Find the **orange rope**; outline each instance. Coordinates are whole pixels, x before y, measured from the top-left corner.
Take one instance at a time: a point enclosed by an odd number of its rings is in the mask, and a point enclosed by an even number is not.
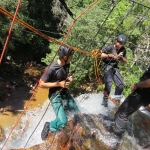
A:
[[[61,44],[62,46],[64,42],[71,31],[75,22],[76,21],[89,9],[99,0],[97,0],[90,5],[89,6],[86,10],[81,13],[75,20],[68,31],[62,42],[63,43],[61,43],[50,37],[49,37],[38,31],[34,28],[27,24],[17,18],[16,17],[16,22],[20,23],[21,24],[32,31],[46,39],[53,41],[55,43],[60,45],[61,48]],[[3,150],[3,149],[7,142],[14,129],[17,125],[19,122],[21,118],[25,112],[27,108],[30,103],[32,98],[35,94],[36,93],[33,93],[27,104],[24,108],[24,110],[17,121],[16,122],[15,124],[11,130],[11,131],[9,135],[5,141],[5,142],[1,150]],[[76,47],[66,46],[68,47],[79,52],[86,54],[88,54],[92,55],[92,53],[88,52],[86,52],[82,50],[75,48]],[[12,15],[8,12],[0,7],[0,12],[2,12],[11,18],[12,18]],[[55,57],[58,51],[57,51],[54,57]],[[34,90],[37,90],[37,86],[36,89]],[[54,61],[54,58],[53,59]]]
[[[46,39],[56,44],[61,45],[62,45],[62,43],[56,40],[55,39],[48,36],[37,30],[33,27],[26,23],[16,17],[15,21],[20,24],[26,28],[30,30],[36,34],[44,38],[45,39]],[[84,54],[92,55],[92,53],[90,52],[85,51],[72,46],[69,46],[64,44],[65,46],[71,49]],[[0,12],[4,14],[12,19],[13,19],[13,15],[11,14],[7,11],[1,7],[0,8]],[[81,16],[80,14],[76,19],[75,21]],[[71,31],[72,26],[70,29]]]

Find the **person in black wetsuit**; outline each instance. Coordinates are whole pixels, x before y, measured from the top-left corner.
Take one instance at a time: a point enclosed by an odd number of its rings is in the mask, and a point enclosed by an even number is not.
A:
[[[100,56],[105,64],[104,66],[103,77],[105,85],[104,91],[108,94],[104,94],[103,99],[102,106],[103,104],[106,108],[108,105],[108,99],[107,95],[108,95],[110,94],[112,84],[113,80],[116,86],[116,87],[114,95],[116,95],[118,97],[117,101],[120,102],[120,98],[123,90],[123,80],[119,70],[118,65],[119,61],[123,62],[124,64],[126,61],[126,50],[124,46],[124,45],[126,42],[126,37],[122,34],[118,36],[115,44],[110,45],[102,49],[102,52]]]
[[[125,132],[128,120],[129,117],[142,106],[148,106],[150,103],[150,66],[149,66],[144,73],[140,79],[139,82],[132,85],[131,88],[132,93],[130,94],[120,106],[115,115],[114,123],[112,124],[110,128],[110,132],[112,132],[116,135],[120,136]]]
[[[39,85],[40,87],[49,88],[49,98],[54,111],[56,115],[56,119],[50,122],[46,122],[42,131],[41,136],[42,140],[45,140],[49,133],[50,132],[56,132],[62,129],[66,126],[67,120],[66,114],[65,113],[65,109],[72,110],[78,112],[78,107],[77,107],[73,98],[70,94],[67,88],[73,80],[73,76],[69,74],[69,70],[70,62],[71,61],[73,57],[74,51],[64,46],[61,46],[59,51],[58,52],[59,59],[51,64],[46,70],[44,74],[42,75]],[[64,101],[66,105],[64,109]]]

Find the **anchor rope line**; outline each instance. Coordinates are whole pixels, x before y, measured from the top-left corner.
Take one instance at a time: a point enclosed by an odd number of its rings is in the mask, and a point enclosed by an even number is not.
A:
[[[117,31],[117,29],[127,17],[130,13],[135,5],[136,4],[138,4],[134,2],[136,1],[132,0],[131,0],[132,4],[130,9],[129,10],[120,22],[117,26],[116,29]],[[109,37],[108,38],[105,42],[103,42],[104,43],[102,47],[107,43],[111,36]],[[133,30],[137,27],[138,23],[137,24],[134,29],[132,29],[129,35],[131,34]],[[128,31],[130,30],[126,30],[126,32]],[[100,41],[101,42],[102,44],[102,41]],[[145,16],[144,14],[143,16]],[[150,9],[150,8],[149,7],[149,9]],[[147,12],[146,13],[147,15]],[[140,22],[140,21],[139,20],[139,22]],[[124,31],[124,33],[125,33],[125,32]]]
[[[21,3],[22,0],[18,0],[18,2],[15,13],[12,19],[12,23],[11,23],[7,37],[2,51],[0,58],[0,65],[1,65],[3,57],[4,57],[4,54],[6,50],[10,37],[12,31],[15,21],[15,19],[18,13]]]
[[[60,45],[60,48],[62,44],[63,46],[63,43],[66,39],[69,33],[72,30],[73,26],[78,19],[96,3],[99,0],[96,0],[88,6],[82,13],[78,16],[77,17],[74,21],[66,34],[66,35],[63,40],[62,43],[61,43],[50,37],[40,32],[31,26],[20,20],[21,19],[16,18],[15,21],[29,29],[39,35],[46,39],[50,40],[55,43]],[[3,149],[11,135],[13,131],[19,122],[21,118],[25,112],[27,108],[30,103],[32,98],[35,94],[36,93],[33,93],[27,104],[24,108],[24,110],[15,124],[11,130],[11,131],[4,143],[3,146],[1,150],[3,150]],[[90,54],[91,56],[91,53],[89,52],[84,51],[76,48],[75,47],[67,46],[67,47],[77,51],[85,54]],[[2,8],[0,6],[0,12],[1,12],[8,16],[12,19],[13,17],[11,14]],[[38,84],[37,85],[35,89],[36,90],[37,90]],[[58,51],[57,51],[54,57],[55,57]],[[54,58],[53,59],[54,61]],[[39,81],[40,83],[40,80]]]
[[[128,11],[124,16],[122,20],[120,22],[116,27],[115,30],[117,30],[122,23],[127,17],[129,15],[135,4],[132,4],[132,5]],[[104,41],[100,41],[100,43],[104,43],[103,46],[102,47],[106,46],[105,45],[111,37],[111,34],[107,39],[106,41],[105,39],[105,43]]]
[[[133,30],[130,30],[132,31],[128,34],[131,35],[136,28],[136,27],[141,25],[143,22],[141,18],[140,18],[138,22],[136,24]],[[143,16],[146,16],[150,10],[149,8]],[[143,32],[142,33],[143,35]]]
[[[55,34],[58,34],[64,36],[64,34],[56,32],[53,32],[46,30],[36,28],[36,30],[43,32]],[[5,23],[7,22],[2,21],[0,22],[2,26],[3,25],[9,26],[9,25]],[[31,33],[35,34],[31,31],[23,30],[22,30],[22,32]],[[12,36],[12,38],[13,38],[13,37]],[[15,39],[15,38],[14,37],[14,39]]]
[[[142,24],[143,23],[142,19],[139,19],[139,20],[136,25],[134,29],[128,34],[131,35],[136,28],[138,26]],[[146,15],[145,14],[147,14],[148,14],[148,13],[150,10],[149,8],[146,12],[144,15],[145,17]],[[142,34],[144,33],[143,31]]]
[[[44,38],[45,39],[46,39],[58,45],[62,45],[62,43],[53,38],[48,36],[37,30],[33,27],[21,20],[16,17],[15,21],[20,24],[26,28],[30,30],[36,34]],[[91,55],[91,52],[85,51],[75,47],[64,44],[63,45],[71,49],[80,53],[87,54],[87,55]],[[14,16],[7,11],[1,7],[0,8],[0,12],[4,14],[12,19],[13,17]],[[81,15],[77,17],[74,21],[75,24],[76,20],[78,20],[78,19]]]
[[[107,21],[109,17],[112,13],[117,5],[118,5],[121,0],[119,0],[113,7],[110,11],[106,18],[105,19],[102,24],[99,28],[93,39],[95,39],[95,38],[98,34],[100,30],[106,22]]]
[[[34,129],[34,131],[32,132],[25,145],[24,147],[25,149],[30,139],[36,130],[42,120],[46,113],[50,105],[50,101],[48,105],[46,108],[46,109],[43,114],[40,120]]]
[[[137,3],[137,4],[147,8],[150,9],[150,7],[147,6],[138,2],[134,0],[131,0],[131,2]]]

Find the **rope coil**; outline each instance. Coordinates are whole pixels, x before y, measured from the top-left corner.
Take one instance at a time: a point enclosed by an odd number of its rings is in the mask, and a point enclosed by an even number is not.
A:
[[[96,49],[92,50],[91,54],[93,58],[94,57],[101,56],[101,53],[99,49]]]

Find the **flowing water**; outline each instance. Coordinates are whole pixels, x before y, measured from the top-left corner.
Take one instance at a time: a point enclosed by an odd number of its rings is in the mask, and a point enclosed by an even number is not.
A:
[[[48,99],[44,101],[43,99],[47,93],[47,91],[45,91],[45,92],[41,97],[41,92],[38,94],[37,92],[37,98],[39,95],[39,98],[43,100],[41,103],[37,101],[35,105],[33,102],[30,106],[30,110],[29,108],[21,119],[19,123],[15,128],[12,133],[3,150],[6,150],[18,148],[28,148],[37,144],[39,144],[43,142],[41,139],[41,132],[43,128],[45,122],[53,120],[55,117],[55,115],[51,106]],[[75,98],[75,100],[79,108],[80,112],[86,114],[90,115],[91,114],[98,115],[100,114],[104,116],[113,116],[115,112],[115,105],[110,101],[109,100],[108,107],[109,108],[104,108],[101,104],[103,94],[101,93],[97,94],[85,94],[78,96],[80,97]],[[132,136],[127,133],[125,133],[124,140],[126,145],[124,149],[125,150],[130,150],[128,149],[135,150],[140,150],[142,149],[140,145],[138,144],[139,140]],[[9,126],[5,127],[4,131],[7,139],[12,127],[10,125],[13,122],[11,121],[12,122],[7,124],[9,124]],[[106,145],[110,145],[110,140],[99,135],[99,137]],[[67,115],[70,120],[73,115],[74,114],[72,114],[67,114]],[[0,143],[0,147],[1,149],[3,145],[5,141],[4,141]],[[122,102],[124,99],[124,97],[122,97]],[[108,120],[108,124],[110,123]],[[132,126],[130,129],[132,130]],[[140,133],[143,134],[145,133]]]

